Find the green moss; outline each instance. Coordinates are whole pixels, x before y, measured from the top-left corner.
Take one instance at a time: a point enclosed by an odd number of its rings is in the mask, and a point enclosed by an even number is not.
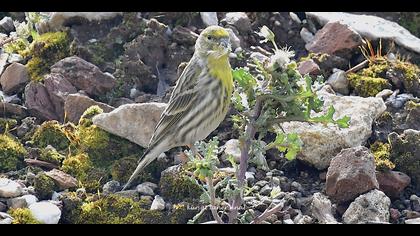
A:
[[[99,105],[96,105],[89,107],[83,114],[79,120],[79,126],[86,126],[84,127],[90,126],[93,124],[92,119],[94,116],[99,114],[103,113],[103,109],[98,106]]]
[[[375,160],[376,169],[381,171],[386,170],[391,170],[395,168],[395,164],[390,161],[390,144],[386,143],[378,142],[378,141],[373,144],[372,144],[370,148],[374,156]]]
[[[39,199],[43,200],[47,199],[51,199],[51,197],[56,187],[54,180],[52,179],[44,173],[43,172],[39,172],[35,178],[34,183],[34,188],[37,195]]]
[[[391,146],[391,160],[396,164],[396,169],[405,173],[411,177],[413,183],[420,189],[420,131],[410,129],[406,129],[403,134],[399,135],[394,132],[390,134],[388,138],[390,142]]]
[[[161,192],[161,196],[171,202],[176,203],[183,201],[195,201],[199,198],[202,193],[202,189],[190,178],[184,170],[178,171],[165,171],[162,175],[159,184]]]
[[[56,165],[59,166],[61,166],[61,162],[65,159],[65,156],[58,152],[55,148],[51,146],[47,146],[46,148],[42,149],[41,150],[39,160],[45,161]]]
[[[373,77],[363,76],[353,73],[349,73],[348,76],[349,83],[352,88],[354,88],[355,92],[360,96],[365,97],[374,96],[384,89],[389,89],[392,87],[391,86],[387,80],[382,78],[377,78]]]
[[[15,209],[10,209],[8,212],[8,213],[13,219],[12,224],[42,224],[34,218],[31,212],[28,208],[17,208]]]
[[[15,53],[16,53],[22,56],[23,54],[24,56],[27,52],[29,42],[27,42],[27,40],[20,38],[18,38],[12,42],[5,44],[4,47],[5,52],[10,54]]]
[[[63,150],[67,149],[70,143],[70,141],[67,136],[66,131],[59,123],[58,121],[46,121],[37,129],[32,137],[32,141],[35,146],[42,148],[46,148],[49,144],[58,150]]]
[[[135,156],[129,156],[116,161],[112,166],[111,171],[112,179],[119,181],[120,183],[124,183],[127,182],[130,176],[134,171],[135,170],[138,163],[138,158]]]
[[[78,217],[73,217],[74,223],[77,224],[158,224],[167,223],[168,221],[167,217],[164,212],[144,209],[140,206],[139,202],[136,202],[129,198],[126,198],[114,195],[101,196],[98,200],[83,203],[76,211],[78,213]],[[76,214],[72,215],[76,216]]]
[[[376,77],[385,78],[386,74],[386,72],[390,67],[391,66],[389,61],[384,57],[379,57],[374,60],[376,61],[371,62],[368,67],[362,70],[359,74],[363,76],[370,77]]]
[[[19,143],[16,139],[9,135],[5,134],[1,134],[0,137],[0,173],[2,172],[6,172],[20,169],[23,165],[23,160],[24,158],[27,154],[27,152],[21,143]]]
[[[28,53],[23,56],[28,56],[31,58],[26,65],[30,76],[32,80],[41,81],[43,80],[43,75],[49,72],[50,67],[55,63],[60,60],[70,55],[69,49],[70,45],[70,41],[67,32],[48,32],[37,37],[30,45]]]
[[[419,92],[420,87],[419,83],[420,75],[420,70],[418,66],[409,62],[405,61],[397,60],[393,63],[393,70],[398,73],[401,73],[402,75],[400,78],[402,81],[405,89],[409,92],[414,94],[415,95],[420,95],[420,90]]]
[[[0,133],[4,133],[6,130],[10,130],[16,127],[17,123],[18,122],[14,119],[0,118]]]

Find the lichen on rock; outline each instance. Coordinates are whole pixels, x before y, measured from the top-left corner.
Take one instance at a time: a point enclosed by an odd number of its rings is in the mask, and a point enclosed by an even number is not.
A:
[[[27,154],[27,152],[21,143],[9,134],[0,134],[0,172],[4,172],[16,170],[22,167],[23,167],[23,160],[24,158]]]

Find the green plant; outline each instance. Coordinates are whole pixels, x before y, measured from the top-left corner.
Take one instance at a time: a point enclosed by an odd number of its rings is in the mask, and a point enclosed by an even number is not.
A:
[[[302,143],[297,134],[291,133],[285,133],[281,127],[281,122],[294,121],[328,124],[334,124],[341,128],[348,128],[350,119],[346,116],[339,119],[333,119],[335,111],[334,106],[329,106],[325,111],[323,102],[316,94],[312,80],[309,76],[302,76],[297,70],[297,63],[291,59],[295,53],[287,48],[280,48],[275,44],[275,34],[264,25],[258,34],[264,38],[263,43],[272,42],[274,49],[270,60],[262,62],[255,60],[247,64],[252,68],[237,68],[232,71],[235,84],[235,91],[232,98],[233,105],[237,112],[232,118],[235,128],[240,133],[239,142],[241,154],[239,166],[230,158],[231,163],[235,171],[235,175],[223,174],[217,168],[217,152],[218,142],[214,139],[207,144],[198,143],[198,148],[204,155],[202,160],[190,154],[190,163],[194,178],[204,191],[200,201],[209,206],[214,219],[219,223],[224,223],[223,217],[226,213],[229,223],[244,222],[257,223],[277,211],[281,210],[280,204],[268,209],[259,217],[253,219],[246,211],[239,215],[239,210],[242,206],[246,188],[245,175],[249,163],[258,155],[260,159],[264,159],[265,151],[275,148],[284,153],[286,158],[291,160],[299,153]],[[263,148],[261,140],[266,139],[270,133],[277,137]]]

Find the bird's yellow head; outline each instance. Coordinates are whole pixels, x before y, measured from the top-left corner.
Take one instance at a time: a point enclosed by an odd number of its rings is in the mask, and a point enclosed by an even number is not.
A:
[[[230,39],[227,30],[222,27],[218,26],[210,26],[202,31],[197,41],[195,46],[196,52],[198,52],[202,55],[207,55],[205,56],[212,55],[218,57],[226,55],[231,51]]]

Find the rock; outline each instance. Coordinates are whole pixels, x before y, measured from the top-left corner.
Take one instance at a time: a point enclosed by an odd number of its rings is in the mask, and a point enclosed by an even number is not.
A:
[[[402,212],[405,217],[405,218],[409,219],[420,218],[420,212],[408,210],[403,210]]]
[[[375,97],[379,97],[383,99],[384,101],[390,96],[393,94],[393,91],[389,89],[385,89],[383,90],[377,94],[376,93]]]
[[[42,201],[30,205],[29,208],[34,218],[38,221],[44,224],[58,224],[59,221],[61,216],[61,210],[55,205],[47,201]]]
[[[20,208],[26,208],[31,205],[37,202],[38,202],[38,198],[34,195],[28,194],[29,195],[24,195],[20,197],[9,199],[7,200],[7,204],[9,208],[15,208],[13,209]]]
[[[322,170],[327,168],[332,158],[344,148],[360,146],[371,136],[372,131],[371,127],[374,120],[386,110],[386,106],[381,98],[364,98],[356,96],[337,96],[329,93],[322,89],[317,94],[324,99],[324,111],[332,104],[336,111],[334,115],[334,119],[341,118],[344,116],[350,116],[350,124],[349,128],[341,129],[335,125],[311,124],[304,122],[286,122],[281,125],[286,133],[297,133],[304,144],[302,150],[297,156],[297,158],[316,167],[317,169]]]
[[[8,66],[0,78],[0,82],[2,89],[4,93],[10,95],[21,91],[29,81],[29,77],[28,72],[25,66],[19,63],[12,63],[12,64]]]
[[[232,28],[226,28],[226,30],[229,34],[230,41],[232,49],[233,50],[237,49],[241,47],[241,40]]]
[[[104,112],[110,112],[114,110],[114,107],[112,107],[104,103],[98,102],[84,95],[80,94],[71,94],[67,96],[67,97],[64,104],[64,109],[66,116],[67,120],[76,124],[80,121],[79,120],[85,111],[90,107],[94,105],[98,105],[99,107],[103,109]]]
[[[93,118],[93,123],[99,127],[111,133],[127,139],[143,147],[147,147],[156,125],[160,118],[161,114],[167,105],[163,103],[144,103],[142,104],[129,104],[123,105],[108,113],[99,114]]]
[[[18,183],[12,180],[4,178],[0,178],[0,198],[12,198],[21,196],[23,192],[23,190],[22,186]]]
[[[284,221],[283,219],[283,224],[294,224],[293,220],[291,219],[285,219]]]
[[[401,213],[397,210],[399,209],[391,208],[390,209],[390,218],[392,222],[398,222],[399,217],[400,219]]]
[[[135,190],[123,190],[125,191],[121,191],[114,193],[117,195],[123,197],[130,198],[134,201],[139,201],[139,195],[137,191]]]
[[[3,212],[0,212],[0,225],[3,224],[12,224],[12,222],[13,218],[8,214]]]
[[[363,37],[372,40],[382,39],[383,40],[388,39],[395,42],[399,45],[415,52],[420,53],[420,39],[414,36],[406,29],[396,23],[376,16],[366,15],[359,15],[341,12],[305,12],[308,19],[316,21],[322,25],[328,24],[330,22],[339,22],[347,25],[357,32]]]
[[[418,218],[405,220],[404,223],[407,224],[420,224],[420,217]]]
[[[8,34],[13,31],[15,30],[14,24],[13,23],[13,19],[10,17],[4,17],[4,18],[0,20],[0,33],[3,33]]]
[[[56,73],[60,74],[69,81],[72,85],[78,89],[83,90],[89,95],[96,96],[100,96],[111,90],[116,84],[116,80],[111,74],[107,73],[103,73],[98,67],[93,64],[82,59],[76,56],[72,56],[63,59],[54,64],[51,68],[51,73]]]
[[[78,185],[78,180],[72,176],[62,171],[57,169],[54,169],[52,170],[44,173],[48,176],[52,179],[53,179],[57,186],[62,190],[73,188],[76,188]]]
[[[98,21],[111,19],[122,14],[122,12],[51,12],[49,18],[48,22],[46,22],[46,23],[50,29],[54,30],[58,30],[65,26],[67,26],[71,23],[73,22],[73,25],[76,21],[75,20],[79,19],[78,23],[79,21],[80,23],[80,19],[84,19],[88,21]]]
[[[251,29],[251,24],[250,20],[245,12],[227,12],[225,16],[225,20],[227,24],[235,26],[236,29],[242,34],[247,34]]]
[[[121,190],[123,188],[121,187],[119,182],[115,180],[112,180],[104,184],[103,189],[103,193],[105,194],[109,194],[117,192]]]
[[[0,203],[0,212],[2,212],[6,211],[7,207],[7,205],[1,202]]]
[[[303,40],[306,44],[310,43],[314,40],[314,36],[315,37],[313,33],[308,30],[307,28],[303,27],[300,32],[300,35]]]
[[[150,210],[164,210],[165,208],[165,202],[162,197],[161,197],[158,195],[157,194],[154,198],[154,199],[151,206]]]
[[[45,76],[44,81],[44,85],[46,88],[48,92],[51,101],[55,109],[56,114],[59,116],[61,121],[63,121],[64,117],[64,106],[65,100],[69,94],[72,94],[77,93],[77,89],[66,79],[60,74],[49,74]]]
[[[405,188],[410,184],[411,180],[409,176],[401,172],[393,171],[380,171],[376,173],[376,177],[379,184],[379,189],[385,193],[388,197],[393,198],[398,198]]]
[[[391,159],[395,164],[397,169],[405,173],[410,176],[413,184],[420,190],[420,130],[406,129],[400,136],[395,132],[389,134],[388,139],[391,145]]]
[[[361,146],[344,149],[332,159],[326,177],[326,194],[331,197],[334,201],[341,202],[345,202],[353,199],[363,193],[375,188],[379,188],[375,173],[375,167],[374,158],[370,151],[366,147]]]
[[[153,191],[157,189],[158,187],[158,185],[154,183],[150,182],[143,182],[145,183],[141,183],[146,186],[147,186],[153,190]]]
[[[334,71],[332,75],[330,76],[326,82],[326,84],[332,85],[331,86],[335,92],[337,92],[343,95],[348,95],[349,93],[349,82],[346,75],[345,71],[337,69],[334,69]]]
[[[28,111],[31,115],[36,117],[43,121],[46,120],[58,120],[58,116],[56,115],[54,107],[51,101],[47,90],[44,85],[38,82],[33,81],[28,84],[25,89],[25,106],[27,107]]]
[[[225,156],[226,155],[225,159],[230,155],[232,156],[237,163],[239,163],[241,155],[241,153],[239,145],[239,140],[237,139],[231,139],[227,141],[224,146],[225,147],[224,152]]]
[[[200,15],[203,22],[206,26],[217,25],[218,25],[218,23],[217,12],[200,12]]]
[[[33,131],[36,127],[35,120],[37,119],[34,117],[27,117],[21,120],[21,125],[17,127],[16,133],[17,131],[17,136],[20,138],[24,137],[26,133]]]
[[[4,69],[7,63],[7,60],[9,56],[7,53],[0,53],[0,75],[2,75]]]
[[[306,49],[311,52],[318,53],[325,53],[342,57],[350,59],[351,55],[350,52],[351,52],[358,48],[358,46],[362,45],[362,39],[360,35],[355,31],[346,25],[338,22],[332,22],[327,24],[315,34],[313,41],[305,45]]]
[[[155,195],[153,189],[145,184],[139,184],[136,188],[137,192],[142,195],[154,196]]]
[[[179,44],[183,44],[191,46],[194,45],[198,37],[198,35],[186,27],[178,26],[173,29],[172,38],[173,40]]]
[[[328,197],[318,192],[319,193],[314,193],[312,202],[310,208],[311,208],[312,216],[317,219],[320,224],[339,224],[336,220],[333,215],[331,202],[328,198]]]
[[[300,74],[305,75],[307,74],[312,75],[319,75],[321,71],[320,72],[320,67],[311,59],[298,63],[298,70]]]
[[[272,187],[268,186],[270,185],[266,185],[264,186],[263,186],[259,192],[260,194],[266,196],[270,195],[271,191],[272,191]]]
[[[420,212],[420,197],[417,197],[419,196],[413,194],[413,195],[410,196],[410,200],[412,207],[413,210],[419,212]]]
[[[23,118],[27,116],[28,114],[28,112],[26,108],[20,105],[10,103],[6,102],[1,102],[0,100],[0,115],[3,116],[14,116],[19,118]]]
[[[389,222],[390,215],[389,210],[391,201],[384,193],[376,189],[371,191],[356,198],[350,205],[346,211],[343,215],[343,222],[347,224],[358,224],[372,222]]]

